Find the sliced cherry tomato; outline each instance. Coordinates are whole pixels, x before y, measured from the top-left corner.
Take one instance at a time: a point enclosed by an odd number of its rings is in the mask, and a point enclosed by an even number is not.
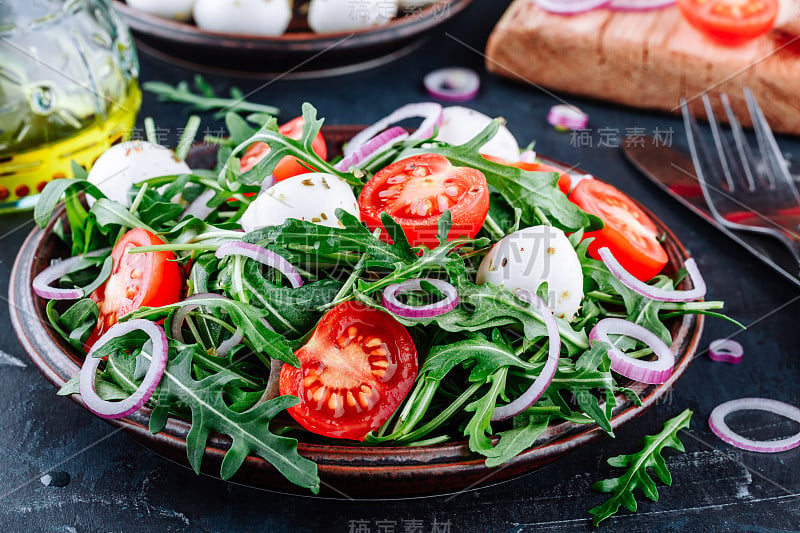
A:
[[[297,175],[309,172],[306,166],[303,166],[294,156],[286,156],[278,163],[272,175],[276,181],[281,181]],[[245,172],[251,169],[269,153],[269,146],[263,142],[256,142],[249,147],[241,159],[241,171]],[[304,122],[303,117],[298,117],[279,127],[278,132],[285,136],[297,140],[301,139]],[[312,141],[312,151],[322,159],[327,159],[327,149],[325,141],[320,132]]]
[[[685,19],[696,28],[713,39],[725,44],[738,44],[765,34],[771,29],[777,17],[779,10],[778,0],[678,0],[677,4]]]
[[[508,166],[512,166],[526,171],[537,172],[553,172],[559,174],[558,187],[565,195],[569,194],[571,187],[571,178],[567,173],[556,167],[542,163],[509,162],[504,159],[490,155],[482,154],[484,158],[496,163]]]
[[[296,352],[301,365],[299,369],[286,364],[281,370],[279,388],[281,395],[292,395],[299,398],[300,403],[288,410],[292,417],[310,432],[331,437],[362,440],[369,431],[379,428],[398,407],[412,387],[418,372],[418,365],[416,348],[407,330],[389,314],[356,302],[345,302],[333,308],[321,319],[308,343]]]
[[[402,226],[412,246],[426,245],[431,249],[439,245],[437,237],[439,217],[445,211],[450,209],[453,225],[447,240],[465,236],[473,237],[479,232],[486,218],[489,207],[489,190],[485,177],[480,171],[467,167],[455,167],[443,156],[436,154],[421,154],[395,162],[375,174],[364,187],[359,198],[361,218],[370,229],[381,228],[380,213],[387,212]],[[382,239],[389,242],[388,234],[384,230],[381,234]]]
[[[648,281],[658,274],[668,261],[668,256],[656,237],[657,229],[652,220],[626,195],[614,187],[597,179],[587,179],[579,182],[570,195],[570,200],[586,212],[597,216],[602,219],[605,225],[601,230],[586,233],[584,238],[595,238],[588,248],[589,256],[599,259],[598,248],[608,247],[619,262],[634,276],[643,281]]]
[[[183,293],[183,272],[173,253],[166,251],[128,254],[132,248],[165,244],[159,237],[144,229],[138,228],[129,231],[118,241],[111,252],[112,262],[112,272],[108,280],[91,294],[90,298],[97,303],[99,310],[98,324],[86,344],[90,346],[124,315],[145,306],[153,307],[171,304],[179,301]]]

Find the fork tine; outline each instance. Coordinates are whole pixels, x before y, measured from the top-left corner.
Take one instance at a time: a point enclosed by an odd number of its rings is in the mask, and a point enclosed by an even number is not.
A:
[[[772,131],[767,122],[765,117],[752,92],[749,88],[745,88],[744,92],[747,104],[760,144],[763,142],[763,146],[760,146],[763,158],[767,163],[772,171],[771,176],[774,181],[774,185],[778,186],[779,182],[785,182],[781,185],[787,184],[790,192],[798,203],[800,203],[800,195],[783,156]]]
[[[745,179],[745,185],[750,192],[754,192],[756,188],[753,169],[751,167],[751,162],[755,160],[752,150],[744,134],[743,128],[734,113],[727,94],[723,93],[720,97],[722,103],[729,121],[737,151],[739,157],[738,160]]]
[[[680,104],[686,133],[692,159],[699,182],[705,198],[713,217],[720,222],[724,220],[721,216],[711,198],[709,189],[713,187],[708,183],[707,178],[713,176],[718,178],[724,174],[722,167],[720,158],[710,156],[710,151],[706,145],[702,137],[696,120],[690,111],[687,103],[685,99],[681,98]]]
[[[728,162],[734,160],[731,156],[731,151],[726,139],[723,135],[713,111],[710,100],[707,94],[703,94],[702,98],[708,122],[711,127],[712,135],[716,149],[719,163],[729,191],[734,191],[738,185],[735,182]],[[699,128],[695,130],[699,133]]]
[[[776,174],[773,169],[770,159],[768,141],[764,130],[761,126],[760,121],[754,108],[753,109],[754,100],[752,100],[752,94],[748,95],[749,89],[745,88],[745,96],[748,109],[756,136],[761,158],[761,166],[766,168],[766,180],[765,187],[770,190],[775,190],[777,185],[776,178]]]

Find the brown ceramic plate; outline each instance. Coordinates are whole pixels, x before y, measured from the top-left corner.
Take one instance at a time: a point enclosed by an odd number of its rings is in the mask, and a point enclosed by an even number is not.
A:
[[[448,493],[495,483],[518,476],[604,435],[598,427],[565,422],[551,427],[538,439],[536,447],[523,453],[501,467],[489,470],[481,457],[471,453],[465,442],[407,448],[338,446],[300,443],[299,452],[317,463],[323,484],[322,495],[335,497],[392,498]],[[61,208],[47,228],[33,230],[20,250],[11,274],[10,287],[10,312],[13,325],[22,345],[35,365],[58,388],[79,372],[82,357],[49,327],[45,314],[45,302],[32,293],[31,284],[33,277],[49,265],[52,258],[64,256],[67,252],[52,230],[55,221],[65,215]],[[639,408],[621,395],[611,425],[617,428],[644,412],[670,391],[688,367],[698,345],[703,325],[702,315],[687,315],[672,322],[673,350],[677,357],[676,367],[669,381],[661,385],[625,383],[640,395],[643,403]],[[163,432],[153,436],[148,429],[150,409],[144,408],[126,418],[110,422],[124,428],[133,438],[157,453],[187,466],[185,439],[191,425],[182,419],[171,418]],[[248,457],[234,481],[261,488],[307,494],[289,483],[266,462],[258,457]],[[221,462],[231,441],[226,437],[212,434],[203,463],[203,472],[213,476],[218,476]],[[664,245],[670,259],[665,273],[674,274],[687,257],[686,251],[671,231],[651,213],[645,209],[666,236]],[[324,130],[333,154],[360,128],[355,127],[333,126]],[[190,165],[195,168],[215,164],[215,155],[211,147],[201,145],[190,155]],[[74,395],[71,400],[83,406],[80,396]],[[680,288],[691,288],[687,279]],[[54,395],[52,402],[64,401]]]
[[[228,34],[205,31],[190,23],[164,19],[129,7],[120,0],[114,0],[113,4],[136,36],[138,48],[171,63],[189,68],[218,73],[262,77],[307,77],[336,75],[373,67],[398,58],[420,45],[431,31],[464,10],[473,0],[442,0],[431,6],[415,9],[394,19],[387,25],[372,29],[332,34],[318,34],[311,32],[303,22],[304,18],[298,14],[288,32],[279,37],[266,37]],[[298,7],[305,3],[295,2]]]

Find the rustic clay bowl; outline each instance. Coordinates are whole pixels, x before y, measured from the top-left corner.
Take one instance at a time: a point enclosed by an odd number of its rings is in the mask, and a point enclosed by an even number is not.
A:
[[[500,467],[492,469],[485,467],[483,458],[470,452],[466,442],[416,447],[372,447],[299,443],[299,453],[319,464],[319,473],[323,483],[321,495],[335,497],[366,498],[396,498],[448,493],[492,484],[524,474],[605,434],[597,427],[565,422],[551,427],[538,439],[536,447],[525,452]],[[31,291],[31,280],[50,264],[51,258],[64,256],[66,249],[52,231],[55,220],[64,217],[63,209],[58,209],[47,228],[33,230],[21,248],[11,274],[10,287],[10,308],[12,323],[22,345],[35,365],[58,388],[79,372],[83,356],[71,348],[48,324],[45,314],[45,302]],[[666,383],[659,385],[624,383],[639,394],[643,404],[638,407],[621,395],[611,423],[615,429],[643,413],[668,393],[686,370],[696,350],[703,327],[703,315],[685,315],[670,324],[674,341],[672,348],[677,357],[674,373]],[[182,419],[170,418],[164,432],[154,435],[147,430],[151,410],[144,408],[128,417],[111,421],[149,449],[188,467],[185,439],[191,425]],[[233,481],[256,487],[286,492],[309,494],[289,483],[265,461],[257,457],[248,457]],[[665,272],[672,275],[687,259],[687,252],[671,231],[651,213],[645,209],[666,237],[664,245],[670,260]],[[211,435],[203,463],[203,472],[218,477],[221,462],[231,441],[225,436]],[[331,126],[323,131],[334,155],[338,153],[342,143],[358,131],[357,127]],[[191,166],[214,165],[214,148],[205,146],[195,149],[190,159]],[[74,395],[70,399],[83,406],[80,396]],[[689,280],[684,280],[681,289],[690,288]],[[52,402],[65,401],[53,394]]]
[[[337,75],[373,67],[396,59],[418,47],[432,31],[465,9],[474,0],[441,0],[436,4],[415,10],[391,21],[388,25],[359,31],[328,34],[315,34],[304,25],[302,17],[296,17],[288,32],[279,37],[246,36],[205,31],[190,23],[164,19],[129,7],[121,0],[114,0],[113,4],[135,35],[139,49],[174,64],[212,72],[261,77],[305,77]]]

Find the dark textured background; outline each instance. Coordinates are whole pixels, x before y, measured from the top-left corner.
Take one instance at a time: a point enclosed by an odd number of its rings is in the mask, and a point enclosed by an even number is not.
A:
[[[625,511],[602,526],[605,531],[742,531],[773,532],[800,529],[800,449],[770,456],[744,452],[725,445],[709,431],[706,420],[712,408],[725,400],[747,396],[764,396],[799,405],[798,291],[649,184],[626,164],[619,149],[599,146],[599,128],[675,131],[675,144],[683,143],[681,123],[674,117],[568,98],[590,114],[594,147],[573,147],[569,134],[556,133],[544,123],[547,111],[557,101],[536,88],[499,79],[485,73],[481,53],[490,30],[508,2],[477,0],[473,6],[410,56],[367,72],[320,80],[280,81],[260,88],[250,99],[279,106],[284,121],[298,114],[301,102],[312,101],[331,124],[371,123],[404,103],[428,99],[420,83],[424,74],[437,67],[460,64],[482,72],[483,89],[470,105],[486,113],[508,117],[509,128],[523,144],[536,139],[538,152],[581,167],[629,192],[665,221],[696,258],[710,286],[709,298],[726,300],[728,314],[752,327],[737,337],[745,347],[745,361],[737,366],[714,363],[702,352],[710,340],[733,333],[736,328],[719,320],[708,320],[697,359],[666,400],[617,433],[617,439],[604,438],[522,478],[497,486],[448,497],[378,502],[328,501],[269,493],[203,477],[154,455],[67,399],[55,396],[55,390],[27,360],[8,322],[7,308],[0,308],[0,323],[7,325],[0,349],[0,523],[5,531],[51,531],[210,530],[371,532],[567,531],[592,529],[586,511],[605,499],[590,489],[592,482],[617,473],[604,463],[606,458],[636,450],[642,436],[658,431],[664,421],[688,407],[696,412],[690,430],[681,433],[688,452],[668,456],[674,480],[672,487],[660,487],[660,502],[642,501],[637,515]],[[8,276],[17,249],[32,225],[27,213],[0,218],[0,290],[7,295]],[[799,428],[774,418],[753,416],[733,424],[752,436],[785,434]],[[174,132],[186,120],[179,107],[160,105],[147,95],[141,116],[153,116],[160,127]],[[141,55],[142,79],[175,82],[190,78],[191,73]],[[44,486],[39,477],[50,470],[66,471],[72,479],[65,487]],[[226,91],[232,81],[247,92],[262,86],[262,82],[207,77],[217,89]],[[800,158],[800,142],[783,137],[781,144]],[[207,119],[203,125],[213,131],[215,124]]]

